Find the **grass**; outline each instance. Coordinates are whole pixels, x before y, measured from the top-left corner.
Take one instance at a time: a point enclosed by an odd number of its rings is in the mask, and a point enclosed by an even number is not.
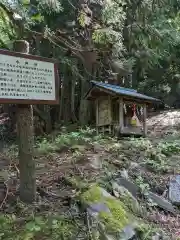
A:
[[[159,139],[155,141],[153,139],[135,138],[126,138],[118,141],[115,139],[96,134],[94,129],[87,128],[72,132],[65,131],[61,134],[36,139],[35,143],[36,159],[39,160],[43,155],[43,162],[46,166],[46,160],[48,163],[48,156],[55,153],[57,156],[61,156],[62,159],[68,157],[69,165],[79,166],[78,165],[82,158],[86,164],[87,159],[86,154],[90,153],[94,156],[101,154],[105,150],[103,157],[104,159],[102,173],[103,171],[103,176],[93,180],[101,186],[111,191],[111,185],[110,183],[115,174],[119,174],[119,170],[124,167],[129,168],[131,162],[136,162],[141,166],[145,167],[146,169],[160,178],[165,173],[172,171],[172,157],[180,155],[180,140],[173,135],[173,138]],[[15,239],[19,240],[24,239],[67,239],[77,232],[79,227],[77,227],[76,216],[73,220],[65,216],[61,216],[61,214],[55,215],[54,212],[44,216],[44,212],[41,212],[37,217],[37,213],[33,211],[31,218],[26,221],[21,225],[18,225],[19,214],[13,215],[0,215],[0,239]],[[69,180],[73,188],[81,192],[88,187],[91,183],[83,171],[83,177],[80,178],[72,173]],[[144,193],[152,186],[141,176],[134,178],[134,179]],[[12,145],[5,153],[13,160],[18,158],[18,149],[16,145]],[[94,151],[93,149],[96,145],[100,145],[102,150]],[[51,164],[56,166],[58,161],[55,159]],[[63,165],[59,165],[59,172],[60,172]],[[176,169],[180,168],[177,162]],[[59,212],[62,206],[59,206]],[[85,229],[87,226],[82,225]]]
[[[31,219],[27,221],[25,220],[20,222],[14,215],[1,215],[0,218],[0,239],[5,239],[9,240],[14,239],[21,240],[42,239],[46,240],[50,239],[55,240],[62,239],[67,240],[73,237],[78,230],[77,227],[77,223],[71,219],[67,219],[66,217],[62,216],[51,216],[41,217],[43,216],[35,217],[31,217]]]

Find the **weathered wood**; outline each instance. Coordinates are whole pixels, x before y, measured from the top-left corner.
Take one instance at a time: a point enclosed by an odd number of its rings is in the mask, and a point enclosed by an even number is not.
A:
[[[119,121],[120,133],[123,129],[124,125],[124,115],[123,112],[124,114],[123,107],[123,98],[119,98]]]
[[[18,132],[19,148],[19,158],[20,180],[20,199],[25,202],[31,203],[35,200],[36,192],[36,187],[35,166],[35,162],[33,158],[34,133],[33,124],[33,113],[32,106],[30,105],[18,105],[17,114],[17,128]]]
[[[108,108],[109,112],[108,110],[109,118],[109,125],[113,124],[112,123],[112,118],[113,120],[112,115],[112,97],[110,96],[108,96],[109,110]]]
[[[147,135],[147,122],[146,124],[147,116],[147,106],[148,105],[144,104],[143,109],[143,134],[145,138]]]
[[[111,123],[111,101],[109,97],[103,98],[104,97],[100,98],[102,97],[98,98],[98,126],[103,126],[112,124]]]
[[[20,199],[23,201],[27,203],[31,203],[35,200],[36,196],[36,187],[35,166],[35,162],[33,158],[34,137],[33,116],[33,112],[32,105],[28,105],[22,104],[24,105],[18,105],[17,110],[17,128],[18,132],[19,148],[19,158],[20,180]],[[14,50],[23,53],[28,54],[29,52],[29,44],[28,42],[21,40],[23,41],[15,41],[14,44]]]

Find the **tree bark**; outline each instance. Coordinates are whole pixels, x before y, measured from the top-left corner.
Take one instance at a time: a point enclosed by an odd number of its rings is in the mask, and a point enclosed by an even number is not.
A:
[[[35,200],[36,196],[36,185],[35,166],[35,162],[33,158],[34,137],[33,118],[33,113],[32,106],[30,105],[18,105],[17,114],[17,128],[18,132],[19,148],[19,158],[20,180],[20,199],[25,202],[27,203],[31,203]]]
[[[36,185],[35,166],[35,162],[33,157],[34,139],[33,116],[33,110],[31,105],[18,105],[17,110],[17,127],[18,131],[19,149],[19,158],[20,180],[20,199],[25,202],[28,203],[32,203],[36,198]],[[14,44],[14,49],[15,51],[27,54],[29,53],[29,46],[28,42],[21,40],[23,41],[15,41]]]
[[[66,124],[70,122],[72,118],[71,113],[71,89],[72,77],[73,77],[70,70],[66,65],[64,71],[64,76],[62,84],[62,88],[61,91],[62,97],[61,102],[62,100],[61,111],[61,118],[64,122]]]

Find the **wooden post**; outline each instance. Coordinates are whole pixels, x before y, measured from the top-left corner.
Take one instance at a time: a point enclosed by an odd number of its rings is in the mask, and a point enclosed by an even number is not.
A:
[[[31,105],[22,104],[17,106],[17,129],[18,133],[19,151],[19,158],[20,180],[20,199],[24,202],[28,203],[32,203],[36,198],[36,185],[35,166],[35,162],[33,158],[34,138],[33,116],[33,112],[32,105]],[[29,44],[28,42],[23,40],[19,40],[14,42],[14,51],[26,54],[30,53],[29,52]]]
[[[120,98],[119,101],[119,122],[120,134],[123,129],[124,125],[124,116],[123,111],[124,113],[123,108],[123,98]]]
[[[147,116],[147,107],[145,103],[143,106],[143,134],[145,138],[147,135],[147,126],[146,122]]]

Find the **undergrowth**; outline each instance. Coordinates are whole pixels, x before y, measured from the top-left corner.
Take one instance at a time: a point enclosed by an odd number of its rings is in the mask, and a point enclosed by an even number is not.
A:
[[[64,132],[60,134],[56,134],[55,136],[48,136],[41,138],[35,139],[35,148],[37,156],[40,155],[47,155],[55,152],[60,153],[65,147],[65,151],[73,150],[72,159],[76,163],[85,154],[86,148],[84,147],[80,148],[79,146],[94,146],[97,144],[103,147],[103,148],[107,153],[107,159],[104,159],[103,167],[104,175],[98,183],[103,187],[110,190],[110,182],[113,177],[113,171],[119,172],[118,171],[123,166],[121,165],[126,163],[130,164],[131,161],[136,161],[140,164],[145,166],[152,171],[159,174],[160,173],[169,171],[171,166],[171,156],[180,154],[180,141],[175,139],[173,141],[169,140],[159,140],[159,142],[155,143],[149,139],[139,138],[141,139],[129,138],[119,140],[101,135],[97,135],[94,129],[87,128],[72,132]],[[52,240],[61,239],[73,239],[74,234],[78,231],[79,226],[76,219],[68,219],[63,216],[45,216],[37,217],[33,216],[30,220],[26,219],[20,222],[14,215],[0,215],[0,239],[8,240],[15,239],[19,240],[42,239],[54,239]],[[144,194],[149,191],[150,185],[145,182],[141,176],[136,179],[136,183]],[[73,178],[69,182],[79,190],[87,188],[88,182],[83,181],[83,184],[79,185],[80,180]],[[15,145],[8,149],[7,154],[10,158],[17,158],[18,154],[17,146]],[[114,164],[114,160],[120,163],[120,167],[117,171],[117,168],[112,170],[109,164]],[[90,200],[93,195],[91,193],[87,200]],[[96,197],[99,198],[98,194]]]
[[[15,215],[1,215],[0,218],[0,239],[9,240],[15,240],[13,239],[20,240],[42,239],[46,240],[51,239],[55,240],[62,239],[67,240],[71,238],[76,233],[77,229],[77,225],[74,221],[66,219],[67,218],[59,216],[49,217],[35,217],[28,221],[19,219],[17,219]]]
[[[40,140],[36,142],[36,146],[38,153],[45,154],[50,152],[59,151],[60,149],[64,147],[68,147],[70,148],[76,145],[81,145],[92,144],[96,142],[101,143],[103,143],[103,136],[101,135],[96,135],[96,133],[94,129],[87,128],[85,129],[80,129],[79,131],[75,132],[65,133],[57,135],[56,137],[52,139],[46,138],[40,139]]]

